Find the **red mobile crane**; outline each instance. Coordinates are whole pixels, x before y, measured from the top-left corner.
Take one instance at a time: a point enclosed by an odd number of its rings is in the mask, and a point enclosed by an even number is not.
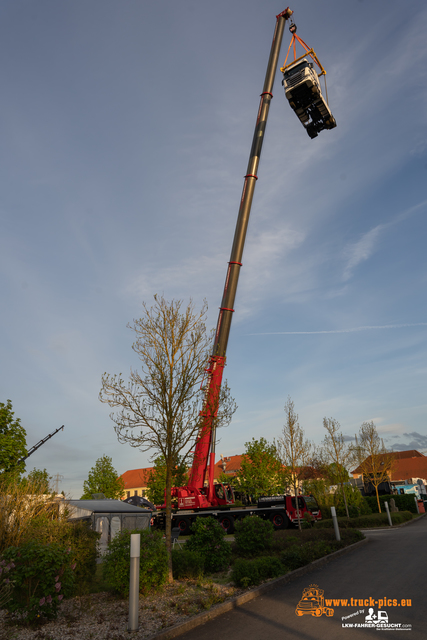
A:
[[[188,533],[191,523],[198,514],[203,516],[212,515],[217,518],[228,532],[232,532],[235,519],[252,514],[256,514],[271,519],[276,528],[287,526],[291,520],[295,523],[297,507],[301,516],[307,511],[316,519],[322,518],[315,498],[299,496],[298,505],[292,496],[279,496],[261,499],[257,507],[239,510],[233,509],[232,513],[216,512],[217,507],[225,508],[234,504],[234,495],[231,487],[226,484],[214,484],[215,446],[215,420],[217,413],[221,385],[226,359],[226,352],[239,276],[242,263],[243,251],[260,158],[271,101],[273,97],[272,90],[285,24],[294,12],[288,8],[276,16],[276,24],[263,89],[261,95],[249,160],[246,172],[234,238],[216,330],[213,350],[207,370],[207,382],[201,416],[201,425],[196,443],[193,461],[187,487],[172,487],[172,496],[178,504],[178,512],[172,516],[172,526],[178,526],[182,533]],[[209,463],[208,487],[204,487]],[[164,513],[158,516],[161,525],[164,518]]]

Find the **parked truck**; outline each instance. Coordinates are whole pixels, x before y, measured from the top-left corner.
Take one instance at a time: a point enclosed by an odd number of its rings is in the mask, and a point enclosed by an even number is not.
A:
[[[216,493],[228,492],[230,500],[229,505],[214,509],[175,509],[172,515],[172,527],[178,527],[182,536],[190,533],[191,526],[196,519],[202,517],[212,517],[217,520],[228,534],[232,534],[237,521],[249,516],[258,516],[265,520],[271,521],[275,529],[285,529],[291,526],[298,526],[297,502],[294,496],[286,495],[266,496],[260,497],[256,505],[244,507],[235,506],[231,499],[233,491],[231,487],[219,483],[214,485]],[[304,519],[305,514],[309,514],[311,521],[321,520],[321,511],[314,497],[304,495],[298,497],[299,518]],[[164,528],[166,515],[164,510],[158,510],[153,518],[158,528]]]

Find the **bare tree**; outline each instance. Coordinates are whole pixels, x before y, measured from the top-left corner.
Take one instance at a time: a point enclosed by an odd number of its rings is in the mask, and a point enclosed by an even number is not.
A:
[[[298,422],[298,416],[295,412],[293,402],[289,396],[284,408],[286,417],[286,421],[282,431],[282,435],[277,442],[277,448],[279,457],[283,465],[287,466],[292,478],[292,482],[296,504],[298,523],[299,529],[301,529],[301,523],[298,496],[298,490],[300,483],[306,476],[306,470],[304,467],[310,462],[311,444],[309,441],[304,439],[304,433]]]
[[[327,419],[326,416],[323,420],[323,425],[328,434],[324,437],[323,444],[323,449],[326,460],[329,466],[329,475],[332,483],[340,485],[343,497],[347,518],[350,518],[349,514],[347,501],[344,484],[348,479],[348,468],[354,461],[354,450],[345,442],[344,437],[341,431],[339,422],[332,418]]]
[[[184,308],[182,301],[167,301],[162,297],[154,296],[154,305],[150,307],[143,303],[143,316],[127,326],[136,334],[132,348],[141,361],[141,372],[131,370],[129,381],[125,382],[121,375],[110,375],[104,372],[99,399],[118,411],[110,414],[119,442],[128,444],[143,451],[152,451],[152,460],[160,455],[164,458],[166,469],[166,541],[169,558],[169,579],[172,580],[171,546],[171,492],[173,472],[181,456],[186,455],[193,445],[200,429],[199,414],[203,392],[200,387],[209,358],[211,339],[206,330],[206,302],[199,312],[195,311],[192,301]],[[224,426],[229,423],[236,407],[225,382],[222,387],[217,409],[216,426]]]
[[[387,450],[382,439],[378,435],[374,422],[372,421],[362,423],[359,433],[359,437],[356,436],[356,443],[353,448],[356,459],[359,465],[356,470],[361,473],[363,477],[364,483],[370,482],[375,488],[379,512],[381,513],[381,508],[379,498],[378,488],[381,483],[387,481],[389,478],[396,456],[392,451]]]

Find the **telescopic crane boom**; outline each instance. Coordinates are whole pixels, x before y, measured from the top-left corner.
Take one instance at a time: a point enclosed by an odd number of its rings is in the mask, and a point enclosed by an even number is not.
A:
[[[187,487],[172,488],[172,496],[178,498],[178,508],[206,508],[235,502],[231,490],[227,487],[213,484],[215,457],[215,419],[217,414],[221,385],[226,359],[226,352],[239,276],[242,265],[242,256],[256,182],[258,178],[257,174],[271,100],[273,96],[272,91],[285,24],[294,12],[288,8],[276,16],[276,24],[263,89],[261,95],[249,160],[246,172],[232,249],[227,271],[224,290],[215,334],[214,345],[207,372],[207,380],[203,408],[200,415],[202,419]],[[209,462],[209,482],[208,489],[203,488]]]
[[[24,461],[30,456],[40,447],[47,441],[51,438],[59,431],[64,429],[64,425],[62,425],[62,426],[58,428],[53,432],[40,441],[35,445],[28,451],[27,455],[20,459],[18,462],[19,463]]]

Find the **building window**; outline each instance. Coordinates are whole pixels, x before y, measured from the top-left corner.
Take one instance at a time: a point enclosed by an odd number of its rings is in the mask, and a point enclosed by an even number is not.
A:
[[[134,492],[135,497],[136,496],[138,495],[138,491],[136,489]]]
[[[130,491],[125,492],[127,493],[127,498],[130,498]]]

